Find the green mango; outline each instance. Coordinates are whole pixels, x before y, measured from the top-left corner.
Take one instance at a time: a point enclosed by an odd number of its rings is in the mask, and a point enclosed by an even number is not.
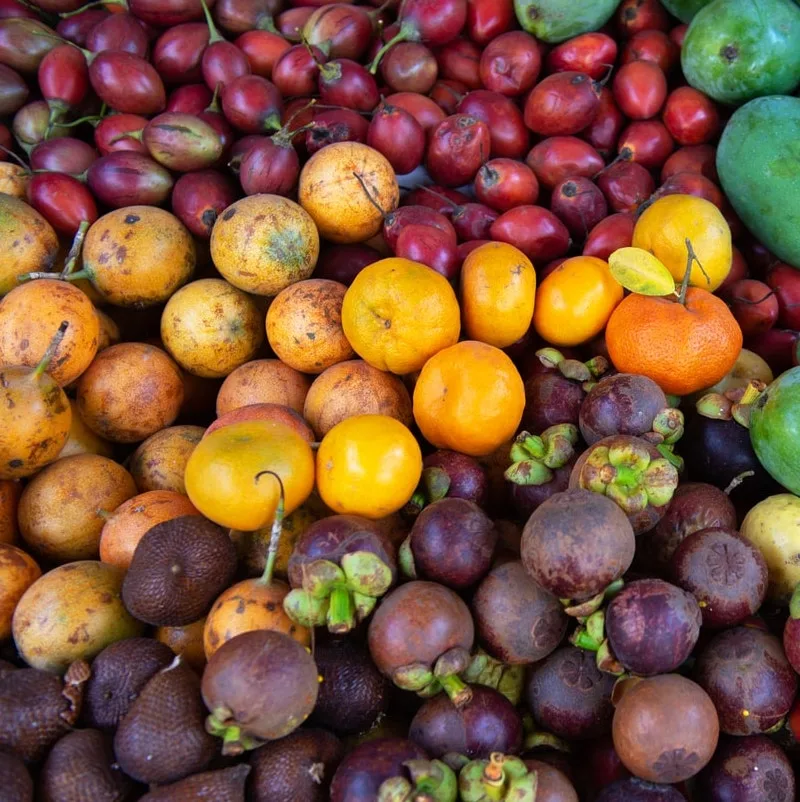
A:
[[[731,117],[722,135],[716,154],[717,169],[724,191],[747,228],[771,251],[781,260],[800,269],[800,130],[800,99],[786,96],[757,98],[738,109]]]
[[[701,8],[709,4],[710,0],[661,0],[662,4],[671,14],[685,23],[689,23]]]
[[[800,8],[791,0],[715,0],[699,11],[690,24],[681,51],[681,62],[684,74],[690,85],[722,103],[741,104],[760,96],[791,93],[800,81]]]
[[[795,367],[785,372],[772,382],[755,402],[751,410],[750,429],[751,443],[760,462],[773,478],[793,493],[800,496],[800,367]]]
[[[609,20],[619,4],[620,0],[514,0],[514,6],[517,18],[522,28],[542,41],[548,43],[559,43],[580,34],[598,30]]]

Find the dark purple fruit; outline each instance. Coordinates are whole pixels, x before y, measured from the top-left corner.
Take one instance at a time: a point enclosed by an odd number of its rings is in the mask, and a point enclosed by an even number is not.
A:
[[[570,486],[588,489],[612,499],[626,514],[637,535],[650,531],[664,515],[678,485],[679,475],[677,469],[668,458],[664,457],[654,445],[641,438],[620,434],[606,437],[591,445],[577,460],[570,478]]]
[[[526,701],[536,721],[542,729],[564,738],[580,740],[598,737],[608,732],[611,727],[613,712],[611,694],[616,679],[611,675],[600,671],[596,664],[594,654],[571,646],[566,646],[554,652],[532,672],[526,690]]]
[[[94,802],[120,802],[127,797],[132,789],[131,780],[116,767],[109,736],[93,729],[71,731],[58,741],[50,752],[41,770],[40,779],[41,802],[80,802],[90,799]]]
[[[215,802],[244,802],[246,781],[251,769],[246,763],[227,768],[197,773],[175,783],[155,788],[141,798],[138,802],[193,802],[197,800],[207,800]]]
[[[151,677],[171,663],[174,658],[172,650],[164,644],[151,638],[140,637],[122,640],[108,646],[94,659],[91,669],[92,673],[86,687],[83,712],[83,719],[89,726],[112,732]]]
[[[425,472],[438,474],[438,483],[443,484],[446,476],[447,486],[444,497],[466,499],[482,507],[486,504],[488,496],[488,478],[486,469],[475,459],[467,455],[447,450],[438,450],[423,459],[423,477]],[[438,473],[440,470],[444,475]]]
[[[377,669],[371,659],[365,644],[352,637],[332,637],[327,639],[318,638],[314,650],[314,657],[322,680],[311,721],[340,735],[356,734],[368,730],[388,709],[392,685]]]
[[[227,531],[200,515],[187,515],[160,523],[148,530],[137,546],[122,587],[123,602],[131,614],[140,620],[155,626],[181,626],[194,622],[207,613],[217,596],[231,584],[236,568],[236,549]]]
[[[614,502],[605,497],[577,487],[554,495],[537,508],[524,527],[521,544],[521,557],[526,570],[541,586],[561,599],[588,599],[603,591],[623,575],[632,562],[635,546],[634,533],[628,518]]]
[[[539,362],[533,362],[533,369],[524,384],[526,401],[522,421],[523,428],[535,434],[539,434],[551,426],[565,423],[577,425],[581,405],[586,394],[581,382],[591,379],[591,374],[588,368],[575,360],[565,360],[562,354],[552,349],[544,349],[536,353]],[[567,376],[559,366],[568,365],[566,370]]]
[[[497,532],[492,521],[475,502],[459,498],[444,498],[424,508],[415,521],[408,537],[401,546],[399,557],[404,573],[414,578],[419,576],[455,589],[468,588],[480,580],[489,570],[497,541]]]
[[[343,756],[343,746],[337,737],[322,729],[303,729],[294,732],[285,737],[264,745],[253,752],[250,758],[251,773],[250,784],[252,802],[325,802],[328,797],[328,790],[335,771]]]
[[[0,750],[0,787],[8,798],[14,802],[33,802],[34,796],[34,786],[33,781],[23,761],[15,755]]]
[[[381,738],[361,743],[346,755],[336,771],[331,785],[330,802],[375,802],[380,786],[385,780],[405,773],[404,764],[410,760],[426,760],[428,756],[421,747],[410,740],[399,738]]]
[[[285,737],[307,719],[316,704],[319,682],[316,664],[307,649],[287,635],[275,631],[257,630],[235,636],[216,651],[206,665],[202,679],[202,698],[211,713],[206,722],[208,731],[223,738],[223,754],[235,755],[258,746],[265,741]]]
[[[535,771],[537,778],[536,796],[534,802],[579,802],[579,798],[572,783],[565,773],[554,765],[541,759],[523,757],[525,764],[530,771]],[[559,755],[563,753],[552,753],[552,755]]]
[[[472,699],[458,710],[446,694],[441,693],[427,700],[412,719],[408,737],[434,758],[441,758],[447,755],[458,755],[473,759],[487,759],[491,753],[517,754],[522,746],[523,731],[521,715],[504,695],[493,689],[482,685],[472,685]]]
[[[760,551],[735,530],[722,528],[709,528],[689,534],[674,552],[670,564],[670,573],[678,585],[695,596],[700,605],[703,624],[710,628],[725,628],[739,624],[759,609],[766,595],[768,576],[767,565]]]
[[[712,760],[697,778],[697,786],[704,802],[749,802],[754,799],[763,802],[794,802],[796,783],[793,769],[783,750],[766,736],[753,735],[739,738],[723,738]]]
[[[659,579],[641,579],[626,585],[608,606],[605,618],[605,630],[613,655],[629,671],[642,677],[674,671],[690,656],[699,636],[701,621],[700,607],[694,597],[680,588]]]
[[[114,752],[120,767],[126,774],[142,783],[164,784],[174,782],[206,768],[216,752],[216,741],[204,728],[204,710],[200,694],[200,682],[195,673],[177,660],[151,678],[120,723],[114,738]]]
[[[553,475],[550,480],[539,485],[523,485],[507,480],[505,485],[508,491],[509,499],[518,520],[526,521],[539,506],[552,496],[568,489],[572,470],[577,459],[577,455],[574,456],[562,466],[551,471]]]
[[[785,656],[780,640],[773,635],[756,628],[741,626],[718,634],[709,642],[698,656],[693,675],[695,680],[709,694],[718,712],[721,732],[732,735],[745,735],[765,733],[778,723],[789,711],[797,691],[797,676]]]
[[[685,797],[674,786],[647,782],[636,778],[619,780],[604,788],[600,792],[595,798],[595,802],[686,802]]]
[[[495,566],[480,583],[472,599],[472,610],[479,641],[491,656],[508,664],[528,664],[543,659],[553,652],[564,637],[569,620],[557,598],[537,584],[528,574],[520,561],[508,561]]]
[[[59,676],[38,669],[30,668],[11,671],[5,674],[0,681],[0,749],[15,754],[27,763],[35,763],[42,759],[52,744],[72,728],[80,714],[85,683],[90,673],[89,665],[83,661],[77,661],[70,666],[62,680]]]
[[[679,485],[666,512],[653,531],[648,533],[644,542],[645,548],[656,569],[665,574],[674,553],[680,544],[688,535],[701,529],[714,528],[737,529],[736,510],[727,495],[711,484],[689,482]]]
[[[457,705],[469,701],[469,688],[456,676],[468,667],[474,639],[474,625],[468,607],[455,592],[437,583],[422,581],[412,581],[398,587],[384,598],[370,622],[368,633],[368,643],[371,656],[378,669],[405,690],[432,691],[440,684]]]

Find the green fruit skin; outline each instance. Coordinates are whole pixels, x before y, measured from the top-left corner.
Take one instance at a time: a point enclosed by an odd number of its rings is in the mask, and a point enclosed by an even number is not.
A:
[[[800,98],[777,96],[756,99],[737,110],[729,120],[719,144],[716,157],[717,170],[724,191],[747,228],[771,251],[780,259],[800,269],[800,138]]]
[[[758,458],[767,471],[781,484],[796,495],[800,495],[800,366],[787,371],[772,382],[762,396],[753,404],[750,427],[751,441]]]
[[[791,0],[715,0],[698,12],[690,24],[681,51],[681,62],[684,74],[690,85],[720,102],[731,104],[740,104],[760,96],[791,93],[800,81],[800,8]]]
[[[580,34],[598,30],[609,20],[619,4],[620,0],[514,0],[514,6],[517,18],[522,28],[542,41],[548,43],[559,43]]]
[[[667,10],[671,14],[679,19],[684,23],[689,23],[700,10],[711,2],[711,0],[661,0],[662,4]]]

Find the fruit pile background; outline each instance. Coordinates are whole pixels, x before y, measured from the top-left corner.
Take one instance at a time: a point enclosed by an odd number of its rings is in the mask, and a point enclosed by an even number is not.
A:
[[[790,0],[231,0],[0,0],[0,798],[6,802],[134,802],[790,802],[795,799],[800,732],[800,110],[800,4]]]

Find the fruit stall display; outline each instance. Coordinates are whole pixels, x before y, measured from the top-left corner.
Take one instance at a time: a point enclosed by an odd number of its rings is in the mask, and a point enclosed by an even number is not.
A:
[[[163,0],[0,0],[0,797],[6,802],[784,802],[795,800],[800,744],[800,4],[790,0]]]

